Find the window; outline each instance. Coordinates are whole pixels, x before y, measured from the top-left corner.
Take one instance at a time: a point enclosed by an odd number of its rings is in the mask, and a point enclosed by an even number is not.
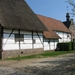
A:
[[[33,44],[37,42],[35,41],[37,40],[33,39]]]
[[[15,34],[15,42],[19,42],[19,41],[23,42],[24,40],[24,35],[22,34],[18,35],[20,34]]]

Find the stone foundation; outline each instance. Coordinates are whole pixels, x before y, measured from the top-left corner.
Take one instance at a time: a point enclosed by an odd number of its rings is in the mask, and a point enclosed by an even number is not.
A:
[[[9,58],[14,57],[18,57],[19,55],[23,56],[21,55],[27,55],[38,54],[44,52],[43,48],[39,48],[41,49],[33,49],[21,50],[8,50],[0,52],[1,59]]]

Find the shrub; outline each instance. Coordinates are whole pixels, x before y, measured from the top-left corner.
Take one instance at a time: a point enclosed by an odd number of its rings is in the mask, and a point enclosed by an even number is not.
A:
[[[72,50],[75,50],[75,41],[73,42],[72,43]]]
[[[70,42],[66,43],[58,43],[57,46],[57,50],[62,51],[68,51],[72,50],[72,43]]]

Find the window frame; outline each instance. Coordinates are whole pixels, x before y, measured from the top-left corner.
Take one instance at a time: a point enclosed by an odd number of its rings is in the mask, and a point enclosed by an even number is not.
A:
[[[19,36],[19,34],[15,34],[15,42],[24,42],[24,34],[20,34]]]

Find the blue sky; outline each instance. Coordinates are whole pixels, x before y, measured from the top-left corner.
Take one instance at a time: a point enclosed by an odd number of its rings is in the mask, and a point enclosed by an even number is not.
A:
[[[68,7],[68,12],[71,12],[71,8],[72,8],[69,4],[65,2],[67,0],[25,0],[30,7],[34,12],[34,13],[42,15],[56,19],[61,21],[65,21],[66,19],[65,14],[66,16],[67,10],[67,5]],[[72,15],[71,18],[73,18]]]

